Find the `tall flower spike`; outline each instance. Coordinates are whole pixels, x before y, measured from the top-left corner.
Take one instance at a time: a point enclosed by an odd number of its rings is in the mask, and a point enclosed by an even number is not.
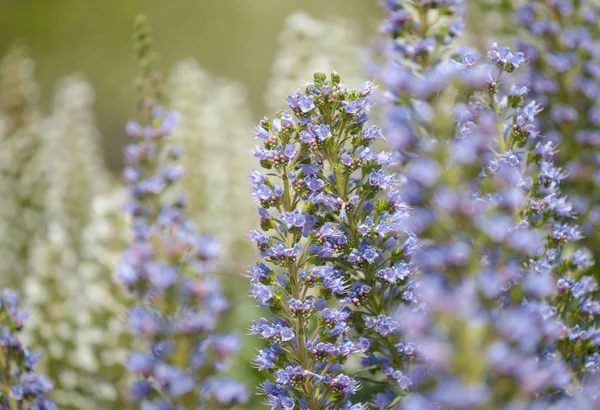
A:
[[[338,18],[316,19],[304,11],[298,11],[291,14],[285,19],[284,26],[278,37],[279,48],[272,65],[271,74],[265,97],[266,106],[270,113],[285,107],[286,90],[292,90],[308,78],[315,72],[329,72],[336,70],[344,76],[346,83],[352,86],[357,86],[365,81],[361,68],[358,47],[360,43],[360,37],[355,22]]]
[[[52,399],[45,397],[54,388],[52,383],[45,375],[34,373],[36,364],[39,359],[39,355],[25,348],[20,341],[18,333],[22,328],[28,313],[20,308],[19,296],[14,290],[4,289],[0,294],[0,402],[4,410],[21,410],[25,409],[40,410],[57,410],[58,408]]]
[[[386,0],[382,3],[389,13],[381,26],[381,30],[391,36],[394,40],[391,51],[401,65],[405,65],[420,73],[437,65],[439,60],[448,52],[447,46],[456,37],[462,33],[464,25],[462,17],[463,11],[463,0],[420,0],[405,2],[398,0]]]
[[[563,317],[570,330],[568,340],[561,343],[559,348],[564,355],[570,357],[570,363],[583,385],[598,376],[600,361],[597,352],[600,345],[598,323],[600,305],[597,288],[600,278],[599,251],[600,241],[599,228],[600,222],[599,191],[600,171],[597,150],[600,140],[600,110],[598,104],[600,93],[600,49],[597,19],[600,8],[595,2],[553,1],[528,1],[518,10],[517,19],[525,31],[519,46],[530,55],[528,77],[532,94],[546,108],[538,117],[540,130],[552,140],[559,142],[560,149],[554,154],[557,165],[565,169],[569,176],[563,183],[563,191],[572,198],[574,211],[578,214],[584,238],[581,242],[591,250],[578,249],[571,259],[570,269],[558,284],[560,295],[555,302],[555,307],[564,312]],[[568,234],[566,228],[556,232],[556,237]]]
[[[109,177],[101,161],[99,134],[93,116],[93,89],[80,75],[72,75],[60,81],[56,90],[52,115],[44,123],[43,134],[47,143],[44,155],[44,163],[48,172],[48,188],[44,211],[48,231],[45,239],[37,242],[32,251],[30,271],[24,281],[23,291],[30,313],[30,324],[24,333],[24,338],[40,348],[43,358],[39,366],[55,383],[55,400],[64,409],[116,407],[125,390],[121,381],[124,369],[122,354],[127,337],[122,337],[122,318],[126,311],[123,291],[112,278],[116,266],[115,259],[125,249],[125,222],[120,208],[126,191],[120,187],[119,195],[109,191]],[[114,201],[112,205],[99,206],[102,201]]]
[[[596,261],[600,260],[600,188],[600,163],[596,154],[600,141],[600,106],[598,102],[600,95],[600,52],[598,21],[600,6],[594,2],[560,1],[527,1],[518,11],[517,18],[522,29],[520,46],[530,57],[528,77],[532,94],[545,108],[538,118],[541,132],[561,145],[556,157],[557,164],[569,172],[570,178],[564,183],[564,190],[572,198],[574,206],[580,217],[585,237],[583,243],[591,250]],[[595,264],[589,267],[600,281],[600,265]]]
[[[245,291],[248,282],[238,273],[253,255],[253,247],[245,240],[244,233],[258,226],[252,201],[247,200],[247,176],[255,161],[248,153],[253,145],[252,140],[246,137],[251,126],[251,111],[246,88],[240,83],[227,79],[217,77],[205,70],[194,59],[187,59],[176,64],[169,75],[168,92],[171,108],[180,115],[178,126],[169,138],[171,142],[163,149],[168,150],[175,144],[180,147],[181,156],[180,161],[186,172],[180,184],[188,198],[187,213],[200,231],[216,237],[223,245],[224,255],[218,271],[227,277],[223,282],[225,294],[239,294]],[[260,340],[247,337],[244,341],[244,347],[231,366],[250,385],[260,384],[261,376],[246,364],[252,360],[256,348],[262,345]],[[244,328],[255,315],[251,300],[238,298],[225,317],[228,329]]]
[[[366,125],[373,86],[369,81],[359,89],[349,89],[340,82],[339,75],[334,72],[329,81],[324,74],[315,73],[313,83],[287,97],[290,111],[280,112],[274,120],[264,118],[256,128],[255,135],[262,143],[254,153],[268,173],[253,172],[250,177],[253,196],[260,204],[261,231],[252,231],[249,236],[256,243],[261,255],[271,266],[260,263],[250,269],[252,296],[263,306],[269,307],[273,317],[253,322],[252,332],[269,341],[270,346],[259,352],[256,360],[259,368],[274,374],[277,385],[268,382],[262,387],[272,408],[364,408],[361,404],[351,405],[349,399],[358,387],[357,382],[339,370],[349,354],[369,351],[371,343],[366,337],[350,338],[351,324],[359,323],[387,336],[384,304],[394,297],[384,283],[378,283],[377,272],[386,258],[395,261],[390,249],[400,231],[398,223],[402,220],[402,204],[393,199],[374,203],[378,193],[385,192],[396,184],[396,177],[383,170],[394,161],[389,154],[372,152],[369,146],[381,136],[379,127]],[[375,312],[370,310],[375,291],[380,304]],[[395,276],[393,282],[404,281]]]
[[[573,264],[565,252],[565,243],[580,239],[579,228],[568,221],[574,216],[569,202],[560,195],[560,182],[566,175],[553,164],[555,146],[541,138],[534,125],[540,107],[533,102],[527,103],[516,86],[507,91],[472,79],[466,82],[476,90],[458,93],[467,96],[466,102],[455,106],[458,123],[439,135],[440,139],[422,142],[418,157],[409,163],[405,171],[406,181],[401,190],[414,208],[406,223],[419,236],[411,261],[419,273],[418,308],[402,307],[395,317],[405,341],[414,344],[422,366],[413,367],[413,392],[402,401],[402,409],[443,408],[527,408],[556,405],[560,408],[592,408],[577,393],[571,399],[573,373],[567,364],[575,357],[560,347],[568,341],[562,313],[569,308],[559,306],[554,299],[559,295],[557,284]],[[512,82],[505,72],[512,72],[521,60],[507,49],[494,46],[487,55],[496,68],[483,70],[492,74],[489,81],[498,85]],[[478,68],[466,71],[466,79],[477,77]]]
[[[190,222],[185,219],[185,199],[181,196],[169,200],[168,190],[182,177],[183,169],[171,162],[178,156],[178,150],[173,148],[167,157],[161,148],[177,124],[177,116],[158,105],[161,99],[160,78],[153,68],[153,57],[147,23],[142,16],[136,20],[135,43],[141,71],[137,84],[142,96],[140,106],[147,122],[143,125],[132,121],[127,126],[127,132],[136,141],[126,148],[126,167],[123,177],[129,186],[131,198],[127,208],[133,219],[133,240],[119,268],[120,278],[127,288],[139,299],[139,303],[130,310],[128,319],[131,330],[148,344],[146,351],[129,354],[127,368],[140,378],[132,387],[131,394],[141,409],[176,409],[231,408],[245,401],[248,397],[245,387],[232,380],[214,376],[217,372],[227,367],[229,357],[240,345],[234,336],[215,333],[219,316],[228,306],[217,280],[210,275],[221,247],[210,238],[199,236]]]
[[[41,132],[40,115],[36,106],[39,90],[33,79],[34,66],[24,47],[12,46],[2,61],[0,71],[0,195],[3,204],[0,210],[0,246],[0,286],[8,285],[20,289],[22,278],[27,274],[29,261],[33,246],[43,233],[45,225],[43,219],[43,211],[46,188],[46,181],[44,171],[43,150],[44,143]]]
[[[382,2],[388,14],[381,27],[382,31],[390,37],[388,41],[389,45],[385,58],[385,64],[378,74],[386,88],[384,99],[392,104],[386,110],[386,120],[393,123],[386,135],[388,141],[400,152],[405,153],[412,150],[422,134],[435,134],[437,127],[444,128],[445,124],[452,123],[450,112],[451,101],[447,101],[444,105],[429,105],[443,95],[442,91],[460,74],[461,70],[470,66],[475,60],[475,55],[467,49],[462,52],[462,61],[457,63],[451,59],[460,52],[456,40],[462,32],[464,8],[462,0],[404,2],[396,0]],[[434,113],[440,122],[433,123],[429,120]],[[432,113],[432,107],[439,108],[439,112]]]

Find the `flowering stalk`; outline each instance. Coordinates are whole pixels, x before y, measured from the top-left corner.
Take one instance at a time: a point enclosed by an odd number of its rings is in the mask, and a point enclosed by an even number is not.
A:
[[[448,93],[441,93],[458,75],[461,66],[451,59],[458,54],[456,39],[462,34],[464,9],[462,0],[440,1],[419,1],[401,2],[397,0],[388,0],[383,3],[388,13],[381,26],[381,31],[390,37],[391,49],[385,57],[385,65],[380,71],[381,82],[386,86],[385,100],[390,103],[387,107],[384,123],[387,141],[398,151],[410,157],[415,144],[421,139],[436,134],[436,127],[442,129],[453,119],[448,115],[452,102],[448,101],[444,104],[431,104],[442,95],[448,97]],[[463,66],[474,62],[473,54],[464,52]],[[429,112],[431,108],[437,109],[436,116],[439,122],[433,123],[429,120],[433,113]],[[392,126],[387,127],[385,121],[392,121]]]
[[[36,374],[34,371],[39,355],[24,348],[17,334],[22,329],[27,313],[19,308],[19,295],[14,291],[5,288],[0,295],[0,402],[2,409],[11,410],[58,410],[57,406],[52,399],[46,398],[46,394],[52,390],[53,384],[42,374]]]
[[[393,39],[393,55],[398,58],[398,62],[411,68],[420,74],[437,65],[439,61],[448,51],[448,44],[463,31],[464,23],[462,18],[463,10],[463,0],[414,0],[410,1],[392,0],[385,0],[383,3],[389,14],[382,24],[381,31],[390,35]]]
[[[411,261],[420,273],[419,309],[403,307],[396,316],[403,337],[417,345],[417,355],[424,365],[415,369],[414,384],[419,394],[412,394],[403,403],[402,408],[427,408],[432,405],[448,408],[492,409],[502,405],[528,406],[537,401],[544,403],[560,401],[572,380],[572,373],[555,345],[566,338],[566,332],[553,301],[557,294],[557,282],[573,264],[563,251],[565,242],[578,240],[581,235],[577,227],[567,222],[573,215],[572,205],[560,194],[559,185],[565,174],[552,164],[556,147],[542,139],[533,123],[540,107],[534,102],[525,105],[526,88],[513,86],[507,94],[502,94],[499,84],[506,82],[504,72],[511,72],[523,61],[523,56],[494,47],[487,55],[498,69],[482,68],[490,76],[486,84],[481,84],[475,67],[464,74],[476,91],[467,92],[467,103],[456,105],[457,124],[448,128],[444,139],[422,143],[418,158],[409,163],[405,171],[406,185],[401,189],[415,208],[407,222],[407,229],[414,230],[419,239]]]
[[[329,82],[324,74],[316,73],[312,83],[288,97],[289,112],[279,112],[276,119],[264,118],[256,129],[256,136],[263,141],[265,147],[257,147],[255,153],[269,173],[264,175],[257,171],[252,173],[253,197],[260,202],[261,229],[268,234],[253,230],[250,234],[265,261],[282,268],[281,274],[277,274],[267,265],[260,263],[251,268],[252,296],[270,309],[273,320],[262,319],[253,323],[252,332],[270,341],[270,346],[258,353],[257,360],[259,368],[275,374],[277,385],[267,381],[263,387],[272,408],[293,409],[297,408],[320,409],[329,408],[362,409],[365,405],[350,403],[349,398],[358,388],[358,383],[340,370],[350,353],[368,350],[370,344],[367,338],[349,339],[352,305],[360,306],[370,290],[368,285],[357,282],[359,277],[364,279],[363,272],[350,273],[353,267],[372,265],[380,256],[379,251],[358,233],[357,228],[364,222],[362,212],[377,191],[387,189],[394,181],[394,177],[381,171],[382,164],[389,164],[390,158],[385,153],[377,156],[367,147],[381,135],[377,127],[364,127],[370,103],[371,83],[366,83],[362,89],[350,90],[340,83],[339,75],[333,73]],[[378,233],[366,226],[363,236],[369,235],[380,246],[382,237],[395,229],[387,209],[379,209],[383,216]],[[353,171],[358,169],[359,180],[354,180]]]
[[[219,282],[209,275],[219,251],[219,246],[210,238],[199,236],[184,215],[185,199],[182,195],[170,201],[166,191],[183,175],[183,169],[171,163],[179,154],[175,148],[164,158],[161,147],[176,124],[177,116],[159,107],[158,102],[161,97],[160,78],[154,70],[150,39],[145,19],[139,18],[136,22],[135,44],[141,71],[137,84],[142,96],[140,105],[147,122],[145,126],[134,122],[128,124],[127,131],[136,141],[126,149],[127,166],[124,172],[124,178],[130,188],[131,200],[127,208],[133,219],[133,239],[120,267],[120,277],[128,289],[139,298],[139,303],[129,312],[129,325],[136,334],[148,343],[148,351],[131,353],[127,361],[128,370],[142,378],[132,386],[132,396],[142,409],[217,409],[234,407],[247,399],[246,389],[235,381],[213,376],[228,365],[228,357],[240,346],[237,337],[215,333],[219,316],[229,305],[222,295]]]
[[[118,410],[119,382],[123,380],[124,360],[118,353],[124,351],[121,335],[121,319],[125,312],[123,289],[112,280],[116,258],[120,258],[126,243],[123,216],[120,209],[125,189],[121,188],[120,197],[107,193],[109,177],[102,163],[99,144],[99,137],[93,115],[93,89],[82,77],[74,75],[60,81],[55,94],[52,116],[44,121],[42,134],[46,142],[43,159],[48,185],[43,212],[46,237],[33,245],[27,277],[23,281],[23,297],[27,302],[30,315],[29,324],[24,332],[24,339],[38,347],[43,358],[38,367],[55,382],[54,397],[58,405],[65,410],[112,406]],[[112,202],[112,220],[108,220],[106,213],[96,205],[101,201]],[[113,236],[109,239],[98,236],[99,231]],[[110,240],[113,251],[109,252],[106,243]]]
[[[599,238],[600,209],[597,204],[600,193],[598,189],[599,165],[595,152],[599,139],[597,129],[600,124],[600,113],[597,102],[600,92],[600,76],[597,69],[600,56],[597,39],[599,32],[597,25],[598,4],[571,1],[553,2],[547,1],[533,2],[529,1],[518,11],[517,18],[530,34],[520,46],[531,55],[528,74],[532,92],[546,108],[539,116],[541,130],[550,138],[560,142],[561,150],[556,153],[556,160],[570,174],[564,185],[564,189],[573,199],[573,208],[580,216],[584,243],[593,253],[580,249],[573,254],[564,276],[558,283],[560,293],[554,303],[569,330],[569,338],[559,343],[559,349],[569,362],[581,382],[586,383],[600,368],[600,358],[597,352],[600,342],[596,336],[599,332],[596,324],[600,309],[597,294],[600,272],[596,263],[600,255],[598,251]]]
[[[600,256],[600,238],[598,227],[600,223],[599,191],[600,167],[595,153],[600,142],[600,109],[597,104],[600,93],[600,48],[598,42],[600,31],[597,24],[600,8],[595,2],[565,1],[528,1],[518,10],[517,17],[521,27],[525,28],[520,46],[531,58],[528,75],[533,95],[546,108],[539,118],[541,131],[556,141],[560,141],[561,149],[557,156],[557,162],[571,174],[564,188],[573,199],[574,207],[582,217],[582,228],[585,234],[584,244],[593,251],[596,261]],[[600,280],[600,270],[595,264],[591,269]]]

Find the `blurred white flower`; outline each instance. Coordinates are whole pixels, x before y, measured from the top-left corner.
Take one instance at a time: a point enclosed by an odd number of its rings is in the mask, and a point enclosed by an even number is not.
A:
[[[57,90],[52,116],[44,122],[43,134],[47,142],[43,158],[44,168],[48,170],[48,189],[43,213],[47,234],[45,239],[31,246],[29,275],[24,279],[24,290],[31,318],[31,324],[24,335],[30,344],[35,345],[42,355],[40,367],[55,383],[55,398],[60,407],[67,410],[86,409],[125,408],[124,399],[114,403],[114,397],[125,390],[124,359],[106,364],[104,357],[108,355],[117,356],[129,339],[123,332],[127,298],[112,278],[128,237],[128,222],[121,211],[125,196],[123,187],[114,188],[102,162],[98,133],[93,116],[93,90],[80,76],[71,76],[61,81]],[[114,387],[99,388],[103,384]]]
[[[173,134],[173,142],[181,147],[181,162],[186,172],[181,188],[189,198],[189,214],[201,233],[216,236],[222,243],[228,256],[232,255],[236,242],[244,238],[246,232],[254,226],[254,205],[246,199],[249,188],[247,179],[254,162],[250,153],[253,143],[250,106],[246,89],[240,84],[232,81],[214,77],[206,72],[193,60],[186,60],[176,65],[170,76],[169,89],[171,108],[180,115],[180,122]]]
[[[34,64],[23,47],[14,46],[10,48],[0,64],[0,196],[2,203],[0,210],[0,258],[0,287],[9,286],[17,289],[21,287],[21,279],[27,274],[30,255],[34,244],[42,235],[44,230],[43,215],[44,199],[46,188],[45,171],[41,158],[44,146],[41,130],[40,114],[37,108],[38,88],[33,78]]]

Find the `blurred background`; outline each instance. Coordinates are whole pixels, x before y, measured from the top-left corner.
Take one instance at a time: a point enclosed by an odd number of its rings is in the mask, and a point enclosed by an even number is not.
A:
[[[4,56],[0,65],[0,241],[0,287],[9,285],[21,291],[30,314],[24,337],[44,355],[40,370],[56,381],[54,396],[62,409],[127,409],[127,377],[122,364],[135,343],[125,330],[126,313],[131,301],[114,275],[129,237],[129,222],[120,211],[128,195],[119,179],[123,146],[129,142],[124,132],[126,122],[138,118],[133,80],[137,71],[131,39],[134,16],[145,13],[151,23],[171,108],[179,112],[182,120],[172,139],[182,147],[186,176],[181,187],[190,197],[189,213],[201,232],[215,236],[224,244],[220,274],[233,307],[223,323],[223,331],[247,329],[252,320],[266,314],[247,297],[248,283],[243,274],[257,259],[244,234],[258,224],[255,206],[250,197],[247,176],[258,165],[251,154],[254,143],[253,127],[263,115],[271,116],[284,107],[283,98],[310,80],[314,71],[338,71],[349,86],[360,86],[367,78],[361,48],[375,39],[381,11],[376,0],[168,0],[0,0],[0,53]],[[249,364],[261,342],[242,333],[243,349],[230,370],[253,390],[261,378]],[[254,397],[248,408],[260,408],[261,397]]]
[[[92,1],[68,0],[0,0],[0,50],[4,50],[17,39],[29,47],[36,64],[36,78],[42,88],[41,103],[43,108],[48,109],[54,85],[59,78],[74,72],[82,72],[95,89],[98,124],[102,133],[106,162],[115,171],[121,163],[121,147],[123,143],[123,123],[135,114],[135,98],[132,81],[136,71],[131,44],[133,17],[140,13],[146,14],[153,27],[156,49],[160,52],[162,69],[167,72],[174,63],[188,57],[194,57],[204,69],[214,74],[242,82],[248,89],[254,119],[262,117],[265,107],[263,102],[272,64],[279,47],[277,38],[283,28],[286,16],[297,10],[304,10],[316,18],[343,17],[351,20],[353,33],[366,43],[375,31],[380,11],[377,0],[288,0],[284,1],[262,0],[171,0],[167,2],[155,0],[114,0]]]

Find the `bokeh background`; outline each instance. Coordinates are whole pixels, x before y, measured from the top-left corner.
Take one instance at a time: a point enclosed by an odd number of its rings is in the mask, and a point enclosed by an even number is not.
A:
[[[32,56],[36,63],[36,78],[42,89],[41,102],[43,108],[49,109],[53,88],[59,78],[74,72],[82,72],[95,89],[97,121],[102,134],[106,163],[114,171],[121,165],[121,147],[123,143],[123,123],[135,113],[135,94],[131,84],[136,71],[131,47],[132,21],[137,14],[145,13],[152,25],[157,49],[161,56],[160,67],[167,72],[174,63],[188,57],[194,57],[204,69],[215,74],[242,82],[248,89],[254,117],[259,119],[265,110],[264,96],[274,59],[278,50],[278,36],[284,26],[285,18],[295,11],[304,10],[316,18],[339,17],[350,19],[355,34],[366,43],[375,32],[381,11],[377,0],[214,0],[104,0],[100,1],[78,0],[0,0],[0,50],[4,50],[16,39],[30,47]]]
[[[126,409],[128,379],[122,365],[133,342],[125,330],[126,310],[131,302],[114,276],[127,240],[130,226],[120,210],[128,195],[119,181],[126,122],[137,117],[134,79],[137,69],[133,56],[132,31],[134,17],[143,12],[151,24],[171,107],[181,114],[181,124],[172,139],[183,147],[182,161],[187,171],[182,187],[190,197],[190,215],[201,231],[217,237],[225,246],[220,271],[226,293],[234,306],[223,323],[223,331],[247,329],[251,321],[263,314],[247,296],[249,284],[242,274],[257,259],[243,234],[258,223],[246,179],[255,162],[251,154],[254,136],[252,128],[263,115],[272,115],[283,106],[284,97],[312,79],[313,70],[337,70],[348,84],[356,87],[368,78],[361,48],[374,40],[381,11],[377,0],[8,0],[0,0],[0,53],[5,56],[0,71],[0,193],[2,197],[0,251],[0,287],[8,284],[21,290],[31,315],[25,336],[44,356],[41,369],[57,382],[54,396],[64,410]],[[250,364],[260,342],[242,333],[243,349],[230,370],[253,390],[260,379]],[[261,397],[254,397],[248,408],[260,408]]]

